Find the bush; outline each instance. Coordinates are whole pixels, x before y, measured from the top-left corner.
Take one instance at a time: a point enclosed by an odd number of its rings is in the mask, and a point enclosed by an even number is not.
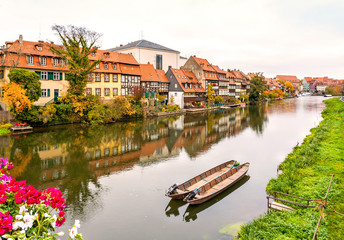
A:
[[[223,102],[223,98],[220,96],[216,96],[215,99],[215,104],[218,104]]]

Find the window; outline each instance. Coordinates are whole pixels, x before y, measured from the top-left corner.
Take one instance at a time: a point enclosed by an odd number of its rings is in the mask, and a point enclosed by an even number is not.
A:
[[[97,96],[101,96],[101,88],[96,88],[95,91],[95,95]]]
[[[156,55],[156,69],[162,70],[162,55]]]
[[[104,88],[104,96],[109,96],[110,94],[110,88]]]
[[[53,75],[53,80],[60,80],[60,73],[58,72],[54,72]]]
[[[137,83],[138,83],[138,77],[136,75],[134,78],[134,82]]]
[[[33,65],[34,64],[33,60],[34,60],[33,56],[28,56],[27,61],[28,61],[28,65]]]
[[[44,71],[42,71],[41,74],[41,80],[47,80],[48,78],[48,73]]]
[[[113,88],[113,96],[117,96],[118,94],[118,88]]]
[[[126,82],[125,77],[124,75],[121,75],[121,82],[124,83]]]
[[[177,96],[177,93],[175,93],[175,96]]]
[[[99,69],[100,68],[99,64],[100,63],[96,64],[96,69]]]
[[[88,95],[92,95],[92,88],[86,88],[86,93],[87,97]]]
[[[104,77],[104,82],[109,82],[110,81],[109,78],[109,74],[105,74]]]
[[[188,87],[186,82],[185,85],[185,89],[189,88]]]
[[[58,60],[59,59],[55,58],[53,60],[53,66],[56,67],[58,66]]]
[[[177,84],[175,82],[175,88],[177,88]]]
[[[107,53],[105,54],[106,58],[109,58],[109,53]]]
[[[113,70],[117,70],[117,66],[114,62],[113,66]]]
[[[104,64],[104,69],[107,70],[108,70],[108,64],[106,64],[108,63]]]
[[[42,92],[41,97],[50,97],[50,89],[42,89]]]
[[[42,66],[46,66],[46,57],[41,57],[40,60],[40,62]]]
[[[37,49],[40,51],[42,51],[42,46],[37,46]]]
[[[125,91],[126,93],[125,89],[122,89],[121,94],[122,92],[122,96],[125,96]]]
[[[113,82],[118,82],[118,75],[117,74],[113,74]]]
[[[95,52],[94,52],[91,54],[93,58],[94,56],[95,58]]]
[[[3,79],[4,77],[4,70],[0,70],[0,79]]]
[[[101,81],[100,74],[96,74],[95,76],[95,80],[96,82],[100,82]]]

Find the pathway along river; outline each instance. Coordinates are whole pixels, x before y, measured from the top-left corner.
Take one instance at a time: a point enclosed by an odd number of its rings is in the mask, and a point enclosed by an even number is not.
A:
[[[322,102],[323,97],[302,97],[302,98],[283,100],[261,106],[255,106],[195,115],[190,115],[158,119],[152,119],[96,126],[62,126],[42,129],[30,134],[4,137],[0,138],[0,154],[12,160],[15,166],[11,174],[18,179],[27,179],[28,183],[38,188],[56,187],[62,190],[67,201],[66,211],[68,218],[63,229],[66,233],[73,224],[75,219],[81,219],[81,230],[85,239],[231,239],[230,232],[233,227],[253,219],[266,211],[265,187],[270,178],[276,177],[276,168],[298,142],[300,144],[311,128],[317,126],[321,119],[321,112],[325,106]],[[171,200],[163,195],[166,189],[212,167],[230,159],[251,163],[248,176],[231,188],[210,201],[198,206],[189,206],[181,201]]]

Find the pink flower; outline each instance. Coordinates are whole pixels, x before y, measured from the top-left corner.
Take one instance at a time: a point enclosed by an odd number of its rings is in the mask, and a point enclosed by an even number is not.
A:
[[[7,214],[2,214],[4,213],[0,212],[0,235],[2,235],[12,230],[12,221],[13,217],[10,215],[9,216],[9,211],[5,213]]]
[[[65,216],[64,218],[65,214],[64,212],[59,212],[59,215],[56,221],[56,226],[59,227],[65,222]]]

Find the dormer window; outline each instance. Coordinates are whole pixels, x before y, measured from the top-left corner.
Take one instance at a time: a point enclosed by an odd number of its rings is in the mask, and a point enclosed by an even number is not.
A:
[[[91,53],[91,56],[94,57],[95,57],[95,52]]]
[[[34,64],[33,60],[33,56],[28,56],[27,59],[28,65],[33,65]]]
[[[58,58],[53,58],[53,66],[56,67],[58,66],[58,61],[59,63]]]
[[[97,64],[96,65],[96,69],[99,69],[100,67],[99,63]]]
[[[40,59],[40,63],[42,66],[46,66],[46,57],[41,57]]]
[[[37,46],[38,51],[42,51],[42,46]]]
[[[109,53],[105,53],[106,58],[109,58]]]
[[[107,70],[108,70],[108,64],[106,64],[108,63],[104,64],[104,69]]]
[[[115,64],[113,64],[113,70],[117,70],[117,65]]]
[[[185,83],[185,89],[187,89],[187,83]]]

